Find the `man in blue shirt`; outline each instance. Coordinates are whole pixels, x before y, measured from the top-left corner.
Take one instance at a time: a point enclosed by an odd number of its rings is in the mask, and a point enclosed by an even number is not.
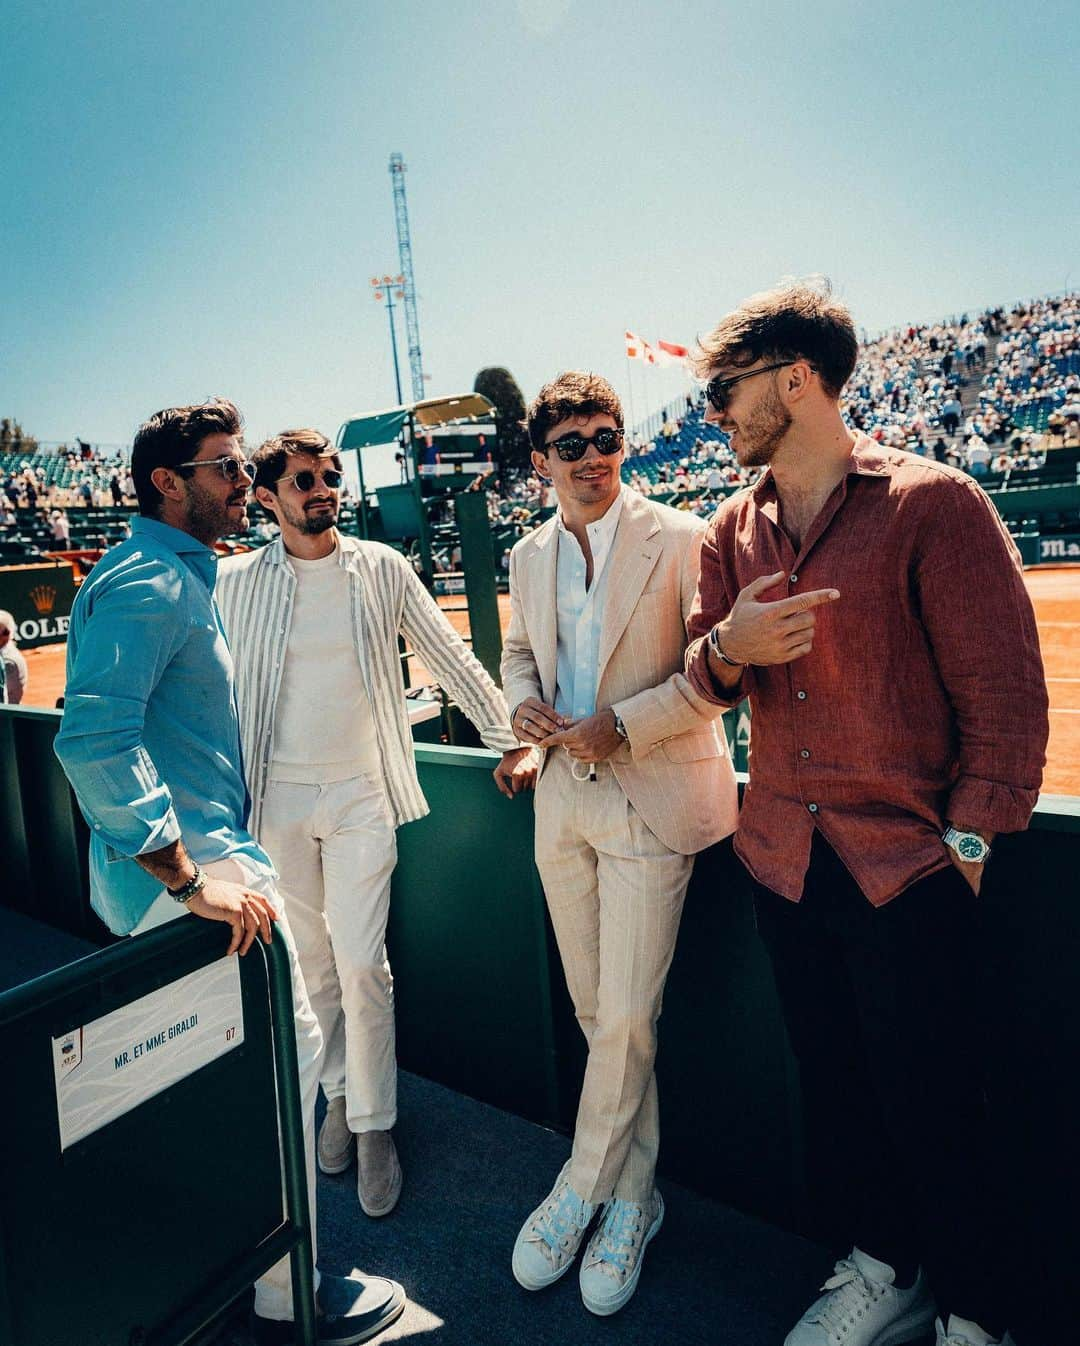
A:
[[[245,954],[259,935],[267,942],[274,922],[290,953],[313,1231],[315,1227],[314,1103],[323,1043],[295,957],[295,947],[276,892],[274,866],[247,830],[248,799],[241,762],[232,662],[213,594],[217,559],[212,542],[245,526],[247,490],[254,473],[242,454],[240,414],[232,403],[219,401],[160,411],[141,427],[133,445],[132,468],[140,510],[129,538],[101,559],[78,593],[69,628],[65,712],[55,747],[91,829],[91,903],[114,932],[134,935],[185,913],[228,923],[233,931],[227,952]],[[405,1293],[394,1281],[354,1275],[319,1279],[319,1342],[341,1346],[366,1341],[401,1315]],[[256,1283],[253,1333],[258,1346],[286,1346],[293,1338],[289,1261],[285,1258]]]

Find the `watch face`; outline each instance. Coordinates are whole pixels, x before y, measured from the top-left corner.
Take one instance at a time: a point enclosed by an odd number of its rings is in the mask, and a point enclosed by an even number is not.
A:
[[[961,858],[968,861],[977,861],[981,859],[985,845],[980,838],[976,836],[965,835],[960,837],[957,842],[956,849]]]

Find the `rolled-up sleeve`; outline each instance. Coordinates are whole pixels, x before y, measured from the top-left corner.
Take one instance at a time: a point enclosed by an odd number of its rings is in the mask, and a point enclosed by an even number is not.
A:
[[[935,494],[938,505],[922,526],[915,574],[921,615],[932,646],[938,672],[956,717],[958,772],[945,813],[950,822],[997,833],[1026,828],[1039,793],[1048,737],[1048,700],[1034,611],[1023,580],[1021,560],[993,505],[976,484],[956,483],[952,489]]]
[[[69,666],[63,718],[54,746],[91,829],[106,844],[127,857],[157,850],[177,840],[181,834],[169,790],[142,740],[148,700],[184,637],[183,622],[162,620],[163,607],[184,603],[180,579],[159,565],[147,561],[112,577],[92,595],[92,605],[78,634],[76,652]]]

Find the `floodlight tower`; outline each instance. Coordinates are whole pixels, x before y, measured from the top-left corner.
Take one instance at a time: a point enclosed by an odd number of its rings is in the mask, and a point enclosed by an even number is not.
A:
[[[392,179],[401,274],[403,278],[403,299],[406,319],[409,360],[414,401],[422,401],[425,396],[424,382],[409,228],[404,175],[405,167],[401,153],[395,153],[390,156],[389,169]]]

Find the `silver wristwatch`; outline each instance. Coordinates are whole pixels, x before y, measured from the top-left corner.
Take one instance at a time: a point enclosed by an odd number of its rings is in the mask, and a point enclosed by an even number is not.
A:
[[[617,733],[624,741],[629,742],[629,737],[625,725],[621,717],[617,712],[614,712],[614,726]]]
[[[951,826],[943,833],[942,841],[953,850],[961,861],[968,863],[984,863],[989,857],[991,848],[978,833],[961,831]]]

